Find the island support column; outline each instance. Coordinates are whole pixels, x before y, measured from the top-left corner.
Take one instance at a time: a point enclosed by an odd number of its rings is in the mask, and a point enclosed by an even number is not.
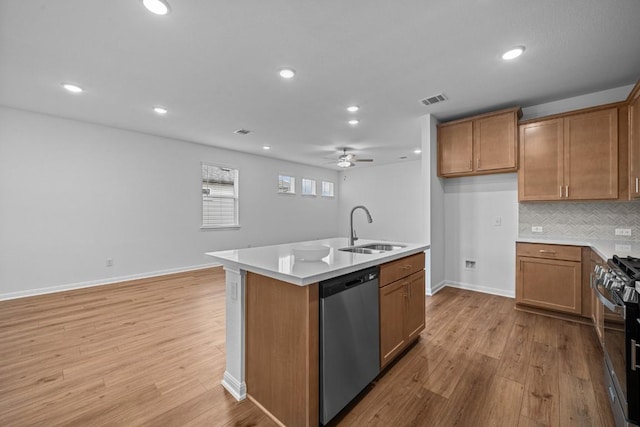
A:
[[[226,313],[225,317],[226,329],[226,368],[222,382],[223,387],[233,395],[238,400],[244,400],[247,395],[247,390],[245,380],[245,307],[246,286],[245,281],[246,275],[246,271],[224,266],[226,287],[225,294],[225,309]]]

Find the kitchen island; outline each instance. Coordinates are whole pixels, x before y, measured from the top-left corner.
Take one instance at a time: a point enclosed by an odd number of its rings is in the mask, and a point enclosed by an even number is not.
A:
[[[398,243],[401,248],[379,253],[357,253],[340,251],[349,245],[348,238],[333,238],[313,241],[206,253],[224,266],[226,274],[226,369],[221,383],[238,401],[248,397],[276,421],[284,425],[318,425],[318,307],[319,301],[318,282],[423,253],[429,246],[424,244]],[[294,248],[305,245],[326,245],[330,253],[319,261],[299,261],[293,254]],[[358,246],[377,242],[359,239]]]

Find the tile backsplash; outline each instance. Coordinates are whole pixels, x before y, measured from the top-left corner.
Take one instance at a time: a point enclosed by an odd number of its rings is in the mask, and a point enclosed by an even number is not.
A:
[[[519,203],[519,237],[565,237],[610,240],[614,239],[621,240],[640,241],[640,201],[626,202],[575,202]],[[622,228],[631,229],[631,236],[615,236],[615,228]],[[532,226],[540,226],[544,229],[542,233],[532,233]]]

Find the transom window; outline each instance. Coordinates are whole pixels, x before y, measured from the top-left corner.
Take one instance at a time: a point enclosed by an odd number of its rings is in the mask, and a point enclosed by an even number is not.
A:
[[[304,196],[316,196],[316,181],[312,179],[302,178],[301,183],[301,194]]]
[[[279,174],[278,179],[278,193],[283,194],[295,194],[295,177],[288,175],[283,174]]]

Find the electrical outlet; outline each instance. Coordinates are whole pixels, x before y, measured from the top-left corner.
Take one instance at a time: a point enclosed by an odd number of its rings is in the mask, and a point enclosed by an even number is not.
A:
[[[618,236],[631,236],[631,229],[622,228],[618,228],[616,229],[615,230],[615,235]]]
[[[112,258],[108,258],[105,263],[106,267],[112,267],[114,264],[114,262]]]
[[[230,282],[227,287],[228,288],[227,290],[232,301],[233,300],[237,300],[237,290],[238,286],[237,282]]]
[[[494,217],[493,225],[496,226],[501,226],[502,222],[502,218],[499,216],[495,216],[497,217]]]
[[[615,244],[615,250],[618,251],[630,252],[631,250],[631,245],[625,244]]]
[[[541,226],[532,226],[531,229],[532,232],[535,233],[542,233],[543,231],[543,227]]]
[[[465,259],[464,269],[467,270],[475,270],[477,265],[477,261],[475,260],[469,259]]]

